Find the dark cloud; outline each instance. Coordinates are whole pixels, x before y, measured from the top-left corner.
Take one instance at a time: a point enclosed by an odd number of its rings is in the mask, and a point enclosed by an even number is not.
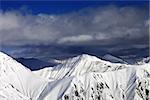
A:
[[[131,49],[136,50],[141,52],[142,55],[148,55],[149,41],[149,21],[148,9],[144,8],[134,7],[126,7],[106,6],[108,7],[88,8],[79,11],[66,14],[55,15],[41,14],[36,15],[28,14],[22,14],[15,11],[0,12],[0,40],[1,46],[6,47],[10,47],[12,46],[17,48],[12,50],[7,50],[11,54],[15,56],[20,56],[45,57],[67,57],[76,55],[84,53],[87,53],[95,55],[101,55],[105,53],[113,53],[121,56],[125,56],[126,53],[123,53],[124,55],[121,55],[116,52],[130,52],[126,54],[132,55]],[[148,51],[140,51],[143,49]]]
[[[126,59],[131,59],[133,60],[144,57],[147,57],[149,53],[149,46],[145,46],[141,45],[137,46],[133,45],[132,46],[124,45],[58,45],[54,44],[56,45],[35,45],[17,46],[13,46],[13,48],[9,46],[8,47],[4,47],[2,48],[12,49],[8,52],[14,57],[18,57],[33,58],[37,58],[43,60],[48,60],[52,58],[57,59],[63,59],[75,56],[82,54],[87,54],[94,55],[98,57],[101,57],[108,53],[113,55],[118,56],[121,58]],[[6,51],[5,49],[4,51]]]

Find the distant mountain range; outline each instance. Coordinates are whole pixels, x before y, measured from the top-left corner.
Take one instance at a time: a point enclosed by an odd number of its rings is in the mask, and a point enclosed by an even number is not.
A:
[[[48,61],[44,61],[36,58],[15,58],[16,60],[28,68],[32,70],[38,70],[42,68],[48,67],[52,67],[62,63],[65,62],[66,58],[65,60],[63,60],[49,59]],[[106,54],[100,58],[103,60],[108,61],[114,63],[129,64],[140,64],[146,62],[148,62],[150,58],[148,57],[143,59],[139,59],[136,61],[127,60],[123,60],[122,58],[114,56],[110,54]]]
[[[51,67],[55,66],[61,63],[63,63],[64,60],[49,59],[49,61],[45,61],[35,58],[15,58],[16,60],[28,68],[32,70],[36,70],[50,66]],[[118,57],[112,56],[114,55],[107,54],[103,56],[102,59],[108,61],[115,63],[124,63],[122,64],[128,63],[126,62],[120,58]]]
[[[128,64],[118,63],[114,63],[97,58],[97,57],[84,54],[71,58],[65,60],[60,64],[56,66],[52,67],[48,67],[40,69],[41,70],[32,71],[6,54],[0,52],[0,100],[149,100],[150,96],[150,67],[150,63],[146,62],[139,65],[137,64],[132,65]]]
[[[57,65],[59,62],[54,59],[50,59],[49,62],[41,60],[34,58],[16,58],[16,60],[28,68],[32,70],[37,70],[45,67],[50,66],[52,67]]]
[[[103,56],[102,59],[108,61],[109,61],[113,63],[122,63],[127,64],[127,62],[118,57],[116,57],[110,54],[107,54]]]

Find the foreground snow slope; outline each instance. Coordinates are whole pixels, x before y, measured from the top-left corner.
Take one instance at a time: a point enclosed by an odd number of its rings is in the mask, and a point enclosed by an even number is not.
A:
[[[12,59],[12,58],[1,52],[0,53],[0,100],[3,98],[4,99],[12,100],[13,99],[8,99],[13,97],[15,98],[14,100],[22,100],[18,98],[21,98],[26,97],[30,99],[31,97],[34,100],[36,100],[38,97],[41,91],[44,89],[48,82],[32,73],[29,69],[25,68],[24,66]],[[23,97],[21,96],[24,95]],[[12,95],[11,93],[12,91]]]
[[[149,92],[150,90],[150,69],[148,65],[142,65],[140,66],[132,66],[122,69],[114,71],[104,72],[105,73],[99,72],[93,72],[85,73],[81,75],[77,76],[66,77],[61,79],[50,82],[50,85],[46,88],[44,93],[42,93],[39,100],[45,99],[43,100],[48,100],[51,98],[53,98],[53,100],[60,100],[58,99],[67,100],[149,100],[150,96]]]
[[[0,51],[0,100],[150,100],[150,68],[149,63],[145,63],[140,65],[132,65],[117,63],[113,63],[106,61],[104,61],[96,57],[87,55],[82,55],[66,60],[61,64],[57,66],[47,68],[32,72],[28,69],[5,54]]]

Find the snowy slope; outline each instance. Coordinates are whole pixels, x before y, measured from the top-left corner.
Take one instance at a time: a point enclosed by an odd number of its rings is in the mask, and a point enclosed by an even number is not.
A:
[[[75,76],[81,75],[85,73],[94,72],[102,72],[111,71],[124,68],[125,66],[126,68],[126,64],[117,63],[113,63],[106,61],[104,61],[94,56],[90,56],[90,55],[83,54],[73,58],[71,58],[67,60],[62,64],[59,65],[52,68],[52,67],[41,69],[42,70],[34,71],[34,73],[35,73],[46,78],[53,79],[60,79],[64,77]]]
[[[30,100],[30,98],[21,93],[16,89],[14,88],[12,84],[9,84],[1,81],[0,84],[1,85],[0,88],[0,100]]]
[[[47,84],[47,81],[44,80],[34,74],[28,69],[24,67],[24,66],[17,62],[13,59],[7,55],[1,52],[0,53],[0,98],[2,98],[7,99],[7,97],[12,97],[16,98],[13,100],[21,100],[17,98],[19,98],[22,96],[18,94],[21,94],[25,96],[26,97],[34,99],[32,100],[36,100],[36,99]],[[13,93],[15,94],[11,94],[11,92]],[[9,99],[7,100],[11,100],[13,99]],[[6,94],[6,98],[5,97]],[[14,91],[16,92],[13,92]]]
[[[101,60],[96,57],[87,55],[83,55],[73,58],[69,59],[62,65],[57,66],[54,68],[47,68],[34,72],[34,73],[46,78],[46,79],[50,79],[50,86],[47,87],[44,93],[42,93],[39,100],[48,100],[53,97],[54,100],[60,100],[58,99],[67,100],[149,100],[150,96],[149,92],[150,90],[150,67],[148,64],[140,65],[132,65],[113,63],[109,63],[111,62]],[[45,92],[47,95],[44,96]],[[52,87],[54,88],[49,88]]]
[[[129,67],[122,69],[114,71],[107,72],[101,73],[96,72],[86,73],[82,75],[76,76],[66,77],[62,79],[57,80],[52,82],[51,81],[49,85],[43,92],[38,100],[51,100],[49,99],[56,100],[103,100],[149,100],[150,96],[149,92],[150,90],[150,68],[146,68],[149,66],[147,65],[142,65],[137,68],[136,67],[136,66]]]
[[[96,57],[84,54],[64,61],[63,63],[57,66],[53,67],[46,68],[36,71],[31,72],[31,71],[5,54],[0,52],[0,100],[150,100],[150,67],[148,63],[140,65],[132,65],[117,63],[113,63],[106,61],[100,59]]]

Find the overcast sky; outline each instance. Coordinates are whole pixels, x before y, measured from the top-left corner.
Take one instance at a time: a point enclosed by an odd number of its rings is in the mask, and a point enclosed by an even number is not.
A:
[[[95,4],[90,5],[85,3],[78,3],[72,7],[64,3],[61,4],[57,3],[53,6],[47,4],[48,8],[46,10],[44,7],[44,3],[38,6],[37,10],[34,9],[34,6],[30,7],[34,2],[30,4],[21,4],[16,7],[17,4],[8,8],[6,7],[11,4],[5,2],[4,5],[0,11],[0,38],[1,50],[15,57],[25,57],[48,58],[63,58],[78,55],[84,53],[93,54],[91,55],[101,56],[108,53],[124,58],[144,57],[150,55],[148,54],[149,48],[149,16],[148,2],[140,3],[135,3],[126,2],[126,4],[120,6],[119,3],[103,4],[105,2],[99,2],[99,5]],[[51,12],[42,12],[48,10]]]

